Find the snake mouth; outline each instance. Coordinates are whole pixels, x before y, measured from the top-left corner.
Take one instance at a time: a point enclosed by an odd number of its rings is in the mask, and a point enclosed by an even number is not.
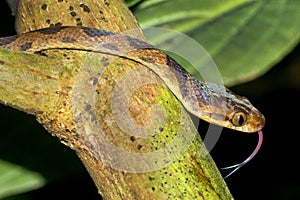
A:
[[[265,125],[265,117],[261,114],[262,115],[258,118],[260,119],[256,127],[257,130],[260,131],[262,130]]]
[[[252,111],[253,115],[252,113],[251,118],[249,122],[249,126],[250,126],[252,130],[248,132],[257,132],[262,130],[265,125],[265,118],[262,113],[261,113],[255,108],[253,108]]]

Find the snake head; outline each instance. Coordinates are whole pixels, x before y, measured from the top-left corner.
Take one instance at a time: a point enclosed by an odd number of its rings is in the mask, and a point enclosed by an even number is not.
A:
[[[221,126],[239,131],[246,132],[250,133],[260,131],[264,127],[265,123],[265,119],[261,112],[258,111],[250,102],[247,98],[239,96],[223,86],[219,84],[213,83],[203,83],[196,81],[193,83],[202,84],[195,87],[197,88],[201,88],[201,92],[195,92],[195,89],[193,93],[187,96],[193,97],[192,101],[197,103],[187,105],[192,109],[188,109],[191,113],[208,122]]]
[[[248,132],[248,133],[260,131],[264,126],[265,124],[265,119],[262,113],[252,105],[248,99],[237,95],[227,89],[227,92],[234,96],[235,101],[229,100],[229,101],[228,105],[232,105],[227,108],[227,110],[228,116],[224,122],[228,124],[227,127],[236,130],[244,132]]]

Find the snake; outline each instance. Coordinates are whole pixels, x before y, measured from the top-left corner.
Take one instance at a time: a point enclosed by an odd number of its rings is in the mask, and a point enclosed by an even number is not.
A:
[[[36,30],[18,35],[0,38],[0,48],[2,48],[36,54],[52,49],[65,49],[95,52],[122,57],[134,61],[147,67],[160,77],[171,91],[188,111],[199,118],[213,124],[235,130],[248,133],[259,132],[259,141],[255,150],[245,161],[239,164],[228,167],[227,168],[235,167],[239,168],[247,162],[256,154],[260,147],[262,142],[262,129],[265,124],[265,119],[262,113],[251,104],[249,100],[245,97],[240,96],[231,91],[221,84],[200,81],[194,77],[189,73],[173,59],[161,50],[142,40],[125,35],[95,28],[71,26],[56,26],[47,28]]]

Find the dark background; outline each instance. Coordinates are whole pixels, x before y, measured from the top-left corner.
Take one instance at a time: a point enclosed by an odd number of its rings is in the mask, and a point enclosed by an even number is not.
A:
[[[263,76],[251,82],[230,88],[235,92],[248,97],[255,106],[266,116],[266,126],[263,130],[264,134],[264,141],[261,150],[254,159],[231,176],[225,180],[235,199],[300,199],[300,174],[298,170],[300,166],[299,161],[299,138],[300,132],[298,128],[300,111],[300,45]],[[7,160],[40,172],[50,180],[49,184],[41,189],[16,196],[9,199],[50,199],[54,198],[81,199],[99,199],[96,189],[91,179],[74,152],[60,144],[57,139],[53,138],[36,122],[34,118],[14,109],[0,105],[0,159]],[[221,137],[211,154],[218,166],[223,167],[238,163],[246,159],[256,146],[257,140],[257,134],[247,134],[224,129]],[[0,0],[0,22],[1,26],[0,37],[16,34],[14,28],[14,19],[4,0]],[[204,122],[200,122],[200,129],[205,129],[208,125]],[[31,146],[27,145],[29,139],[35,141],[30,141]],[[31,158],[30,162],[26,159],[26,155]],[[43,168],[39,163],[44,163]],[[76,196],[72,196],[76,190]],[[223,171],[225,176],[227,171]]]

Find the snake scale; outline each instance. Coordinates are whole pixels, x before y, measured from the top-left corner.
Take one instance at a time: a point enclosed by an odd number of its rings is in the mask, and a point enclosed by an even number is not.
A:
[[[162,51],[147,43],[141,40],[127,36],[107,31],[84,27],[65,27],[61,26],[42,29],[10,37],[0,38],[0,48],[36,53],[51,49],[68,49],[86,51],[90,51],[122,57],[135,61],[149,68],[158,75],[189,112],[202,119],[211,123],[228,128],[244,132],[259,132],[261,140],[262,136],[261,130],[264,126],[265,122],[264,116],[245,98],[235,94],[223,86],[218,84],[199,81],[193,77],[174,60]],[[257,152],[261,144],[261,142],[248,159],[238,165],[230,166],[239,168],[247,161],[249,161]]]

